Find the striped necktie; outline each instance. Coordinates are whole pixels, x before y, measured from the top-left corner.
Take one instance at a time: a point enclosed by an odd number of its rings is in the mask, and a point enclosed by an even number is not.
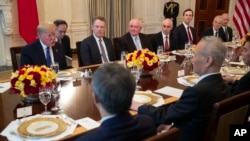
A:
[[[108,61],[104,48],[102,44],[102,39],[99,39],[99,41],[101,52],[101,56],[104,62],[108,62]]]

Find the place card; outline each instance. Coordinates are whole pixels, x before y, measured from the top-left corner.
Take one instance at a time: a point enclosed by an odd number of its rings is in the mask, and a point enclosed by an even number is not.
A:
[[[96,128],[100,126],[100,123],[88,117],[87,117],[80,119],[76,120],[76,122],[88,130],[90,130]]]
[[[185,71],[183,70],[179,70],[178,73],[178,77],[183,76],[185,75]]]
[[[26,106],[28,107],[17,108],[17,118],[24,117],[31,115],[32,115],[32,106]]]

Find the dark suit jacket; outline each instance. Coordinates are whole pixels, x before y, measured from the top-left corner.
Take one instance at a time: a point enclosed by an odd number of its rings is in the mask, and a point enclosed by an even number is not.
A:
[[[30,44],[29,44],[22,48],[21,53],[21,66],[28,65],[47,65],[46,59],[42,46],[40,42],[40,40],[37,40]],[[67,69],[67,66],[66,62],[65,55],[63,48],[60,43],[56,43],[55,46],[52,47],[54,59],[54,61],[59,63],[59,68],[62,69]],[[48,67],[50,67],[49,65]]]
[[[174,37],[177,42],[177,48],[175,49],[184,49],[185,47],[185,43],[188,42],[188,34],[183,23],[181,24],[175,28],[173,34],[174,32]],[[196,42],[196,36],[195,29],[192,27],[190,27],[191,32],[193,39],[193,44],[197,43]]]
[[[122,36],[122,37],[118,39],[118,46],[116,50],[117,56],[120,56],[122,50],[123,51],[128,51],[126,52],[130,53],[136,50],[136,47],[130,34],[131,33],[126,33],[126,34]],[[152,47],[151,46],[150,39],[146,34],[140,33],[139,32],[139,36],[141,43],[142,49],[147,48],[152,51],[153,51]]]
[[[210,36],[214,36],[215,33],[214,32],[212,27],[210,27],[204,31],[203,32],[201,36],[201,37]],[[219,36],[223,42],[226,42],[226,37],[224,32],[222,28],[220,28],[218,33],[219,35]]]
[[[98,64],[102,63],[102,60],[100,52],[98,46],[98,44],[95,39],[94,35],[91,35],[83,40],[81,44],[80,51],[81,55],[81,59],[83,63],[84,66],[89,65]],[[105,44],[108,57],[109,57],[109,61],[114,61],[116,60],[115,53],[113,47],[112,42],[109,38],[103,37],[103,40]]]
[[[233,33],[232,28],[228,26],[227,25],[227,30],[229,38],[227,40],[226,35],[226,34],[223,28],[224,27],[221,27],[224,32],[225,36],[226,42],[231,41],[232,41]]]
[[[72,58],[72,56],[70,44],[70,40],[69,36],[65,35],[61,40],[63,48],[64,48],[65,55],[66,55]]]
[[[128,113],[124,113],[126,114],[121,114],[114,117],[106,120],[102,123],[100,127],[93,131],[89,133],[84,135],[80,138],[79,137],[78,141],[140,141],[156,134],[156,128],[151,118],[150,118],[146,116],[139,115],[135,116],[132,116]]]
[[[250,72],[249,72],[243,76],[240,80],[235,81],[235,82],[232,86],[231,90],[231,94],[234,95],[239,94],[243,92],[248,91],[250,90]]]
[[[164,42],[162,34],[162,32],[160,32],[156,34],[152,37],[151,41],[152,47],[155,53],[157,53],[157,50],[158,46],[162,45],[163,46],[164,46]],[[175,50],[176,50],[176,44],[177,44],[175,39],[174,38],[172,33],[170,33],[169,40],[170,51]]]
[[[210,114],[211,113],[213,104],[229,96],[229,92],[230,90],[228,86],[224,82],[222,78],[221,74],[214,74],[202,79],[199,83],[192,87],[189,87],[183,91],[182,95],[178,101],[174,104],[173,104],[168,107],[162,107],[156,108],[152,106],[148,105],[144,105],[139,107],[138,112],[140,114],[145,114],[150,116],[154,120],[157,125],[162,124],[168,124],[173,122],[175,126],[180,129],[180,135],[181,141],[199,141],[203,140]]]

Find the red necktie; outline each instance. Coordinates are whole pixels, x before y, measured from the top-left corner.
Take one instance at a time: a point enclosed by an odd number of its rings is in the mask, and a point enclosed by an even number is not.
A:
[[[192,42],[192,37],[190,32],[190,28],[189,30],[190,27],[187,27],[188,37],[189,41]]]
[[[168,40],[168,36],[166,36],[165,43],[165,51],[169,51],[169,45]]]

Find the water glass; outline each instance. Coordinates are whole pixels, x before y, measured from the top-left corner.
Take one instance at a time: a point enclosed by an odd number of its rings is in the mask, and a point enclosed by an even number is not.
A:
[[[40,87],[39,88],[39,98],[42,104],[43,103],[45,106],[45,111],[41,113],[45,115],[50,115],[51,113],[51,112],[47,110],[47,104],[50,102],[51,98],[51,87],[47,86],[42,87],[44,86]]]
[[[53,69],[57,75],[58,71],[59,73],[59,63],[57,62],[54,63],[50,65],[52,66],[50,66],[52,70]]]
[[[139,86],[137,84],[140,78],[141,72],[142,70],[137,66],[135,65],[131,67],[131,71],[130,69],[132,75],[134,76],[136,84],[136,87],[139,88]]]
[[[126,66],[126,56],[128,52],[126,51],[122,51],[121,54],[121,58],[120,58],[124,66],[125,68]]]
[[[162,57],[164,52],[163,50],[163,46],[158,46],[157,50],[157,54],[160,59],[161,55]]]
[[[62,108],[59,106],[59,101],[61,88],[61,84],[60,80],[54,80],[52,83],[52,89],[51,89],[53,97],[55,101],[55,106],[50,110],[54,111],[58,111]]]

